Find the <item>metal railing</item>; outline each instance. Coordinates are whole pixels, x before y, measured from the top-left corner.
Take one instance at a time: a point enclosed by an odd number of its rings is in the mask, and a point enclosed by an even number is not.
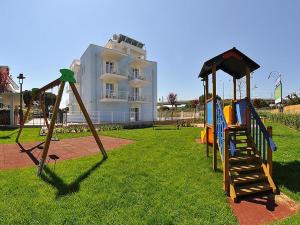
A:
[[[128,97],[128,101],[136,102],[138,101],[142,102],[151,101],[151,96],[147,95],[136,95],[132,94],[134,95],[129,95]]]
[[[128,98],[128,92],[126,91],[118,91],[106,90],[101,93],[101,97],[99,98],[103,99],[107,99],[116,100],[120,99],[123,100],[127,100]]]

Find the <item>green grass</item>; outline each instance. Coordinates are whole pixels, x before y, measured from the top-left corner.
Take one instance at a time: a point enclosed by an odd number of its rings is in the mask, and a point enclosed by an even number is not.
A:
[[[21,134],[20,141],[21,142],[40,141],[46,140],[45,139],[45,137],[39,135],[40,128],[24,128]],[[0,144],[4,144],[15,143],[15,141],[18,131],[18,129],[7,129],[3,130],[0,130]],[[86,136],[90,136],[92,134],[88,132],[83,132],[81,133],[70,133],[58,134],[56,135],[60,138],[58,139],[71,138]]]
[[[194,138],[199,135],[199,128],[187,128],[176,130],[171,127],[164,127],[160,130],[146,129],[112,131],[105,133],[114,136],[135,139],[135,143],[108,153],[109,159],[101,164],[99,155],[61,162],[57,164],[55,173],[48,169],[42,179],[36,178],[36,168],[4,171],[0,171],[0,224],[137,224],[236,224],[236,220],[226,201],[226,197],[222,189],[222,174],[212,172],[211,167],[212,158],[206,159],[204,152],[204,146],[195,143]],[[26,135],[28,140],[31,135]],[[53,165],[49,165],[50,170]]]
[[[195,144],[194,138],[199,136],[200,128],[184,128],[176,131],[173,126],[164,126],[153,130],[153,128],[102,132],[101,134],[117,137],[121,137],[136,140],[133,144],[122,147],[114,151],[108,152],[109,159],[102,163],[99,155],[65,161],[57,164],[55,173],[52,171],[53,165],[49,165],[41,179],[36,177],[36,168],[29,168],[16,170],[0,171],[0,224],[144,224],[238,224],[227,202],[222,187],[222,173],[211,171],[212,158],[206,158],[204,145]],[[300,200],[299,185],[299,174],[300,144],[296,142],[300,137],[300,132],[295,131],[277,124],[272,124],[275,141],[279,149],[274,155],[274,178],[282,191],[298,201]],[[25,129],[23,141],[42,140],[38,135],[38,129]],[[286,220],[280,221],[279,224],[300,224],[300,218],[299,214]],[[62,138],[89,135],[89,132],[79,134],[64,134],[58,136]],[[14,133],[10,138],[0,139],[0,143],[14,143]],[[7,136],[11,131],[0,131],[0,137]]]
[[[279,186],[280,190],[292,198],[299,202],[300,202],[300,141],[300,132],[290,128],[282,125],[278,123],[267,123],[273,127],[273,139],[278,149],[273,155],[273,176],[275,181]]]

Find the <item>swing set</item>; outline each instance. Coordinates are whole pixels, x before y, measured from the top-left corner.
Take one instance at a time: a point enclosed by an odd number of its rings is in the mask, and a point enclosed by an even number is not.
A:
[[[47,158],[50,145],[56,122],[59,107],[66,82],[68,82],[83,114],[102,155],[103,159],[107,159],[107,154],[93,124],[74,83],[76,83],[76,79],[74,77],[74,72],[68,69],[60,69],[61,76],[59,78],[39,89],[32,89],[32,96],[30,101],[23,121],[21,121],[20,128],[16,138],[16,142],[19,146],[22,152],[30,152],[35,149],[40,147],[44,144],[41,158],[38,164],[38,176],[41,176],[44,168],[46,158]],[[24,125],[28,118],[30,111],[33,106],[35,98],[40,100],[40,106],[48,131],[45,141],[42,142],[26,150],[20,142],[20,138]],[[43,97],[46,91],[53,88],[59,86],[58,94],[54,106],[51,119],[50,124],[49,123],[46,114],[45,108],[45,104],[43,100]]]

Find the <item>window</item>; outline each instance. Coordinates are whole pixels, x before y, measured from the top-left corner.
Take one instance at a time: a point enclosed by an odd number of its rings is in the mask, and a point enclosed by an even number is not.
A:
[[[106,61],[106,73],[115,73],[114,66],[114,62],[110,61]]]
[[[132,74],[134,79],[137,79],[139,76],[139,72],[140,72],[138,68],[132,68]]]

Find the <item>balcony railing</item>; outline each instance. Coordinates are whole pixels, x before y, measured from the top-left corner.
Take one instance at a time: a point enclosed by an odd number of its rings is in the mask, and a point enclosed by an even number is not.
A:
[[[146,81],[146,77],[144,75],[140,74],[141,75],[129,75],[128,77],[129,81],[134,80],[141,80]]]
[[[101,98],[101,100],[106,101],[111,101],[122,100],[127,101],[128,97],[128,92],[126,91],[116,91],[106,90],[102,93]]]
[[[100,79],[116,80],[116,81],[120,80],[127,79],[127,74],[124,73],[114,68],[113,69],[109,68],[104,68],[101,74],[100,75]]]
[[[128,101],[133,102],[147,102],[151,101],[151,96],[143,95],[129,95],[128,97]]]

